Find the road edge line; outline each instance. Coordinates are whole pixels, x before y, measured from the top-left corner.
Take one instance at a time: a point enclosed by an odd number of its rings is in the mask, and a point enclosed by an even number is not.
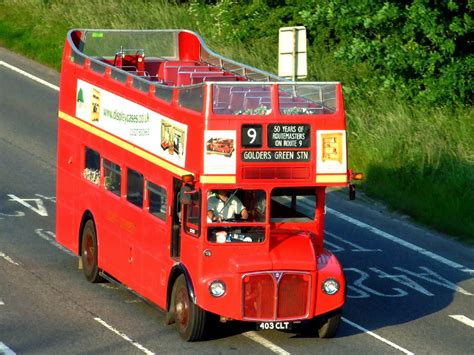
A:
[[[21,69],[6,62],[0,60],[0,65],[2,65],[9,69],[18,73],[28,78],[48,87],[56,91],[59,91],[59,87],[53,84],[49,83],[49,82],[29,73]]]

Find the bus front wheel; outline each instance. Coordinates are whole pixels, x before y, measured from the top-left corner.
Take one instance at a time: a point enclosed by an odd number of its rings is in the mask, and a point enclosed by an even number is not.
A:
[[[176,280],[174,284],[172,293],[173,297],[173,305],[174,317],[180,336],[186,341],[194,341],[199,340],[203,337],[206,323],[206,312],[197,305],[194,304],[190,297],[189,292],[184,275],[180,275]]]
[[[337,311],[330,314],[319,320],[318,329],[317,329],[319,337],[322,338],[331,338],[335,336],[338,328],[339,326],[341,315],[341,311]]]
[[[93,220],[90,219],[85,223],[82,234],[81,251],[81,255],[83,268],[83,272],[87,280],[93,283],[103,280],[99,274],[98,261],[98,254],[97,239],[96,232]]]

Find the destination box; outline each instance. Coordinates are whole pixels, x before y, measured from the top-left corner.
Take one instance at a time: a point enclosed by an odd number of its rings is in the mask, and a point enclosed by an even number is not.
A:
[[[268,147],[275,148],[305,148],[310,147],[311,142],[310,141],[310,124],[269,124],[267,127],[267,141]]]
[[[307,150],[279,150],[271,151],[267,150],[263,151],[251,151],[247,150],[241,152],[241,160],[244,162],[294,162],[292,161],[305,162],[310,161],[311,157],[311,152]]]

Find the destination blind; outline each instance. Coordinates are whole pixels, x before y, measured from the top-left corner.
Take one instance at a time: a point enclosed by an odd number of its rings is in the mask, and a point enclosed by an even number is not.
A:
[[[241,156],[241,160],[244,162],[306,162],[310,161],[311,157],[311,152],[307,150],[276,150],[272,151],[268,150],[263,151],[259,150],[246,151],[242,151]]]
[[[272,148],[305,148],[310,147],[310,124],[269,124],[267,128],[267,132],[268,146]]]

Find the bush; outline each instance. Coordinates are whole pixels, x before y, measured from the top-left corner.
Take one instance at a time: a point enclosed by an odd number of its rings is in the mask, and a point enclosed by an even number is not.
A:
[[[311,9],[302,10],[301,15],[313,40],[313,45],[324,46],[328,51],[332,51],[336,59],[349,66],[365,63],[377,75],[372,75],[372,79],[380,88],[395,90],[400,94],[417,102],[433,105],[444,105],[473,104],[474,82],[471,77],[474,66],[474,48],[471,36],[474,28],[472,14],[474,4],[473,0],[465,1],[420,0],[402,1],[389,0],[382,2],[371,0],[358,1],[330,0],[323,3],[318,0],[311,0]]]

